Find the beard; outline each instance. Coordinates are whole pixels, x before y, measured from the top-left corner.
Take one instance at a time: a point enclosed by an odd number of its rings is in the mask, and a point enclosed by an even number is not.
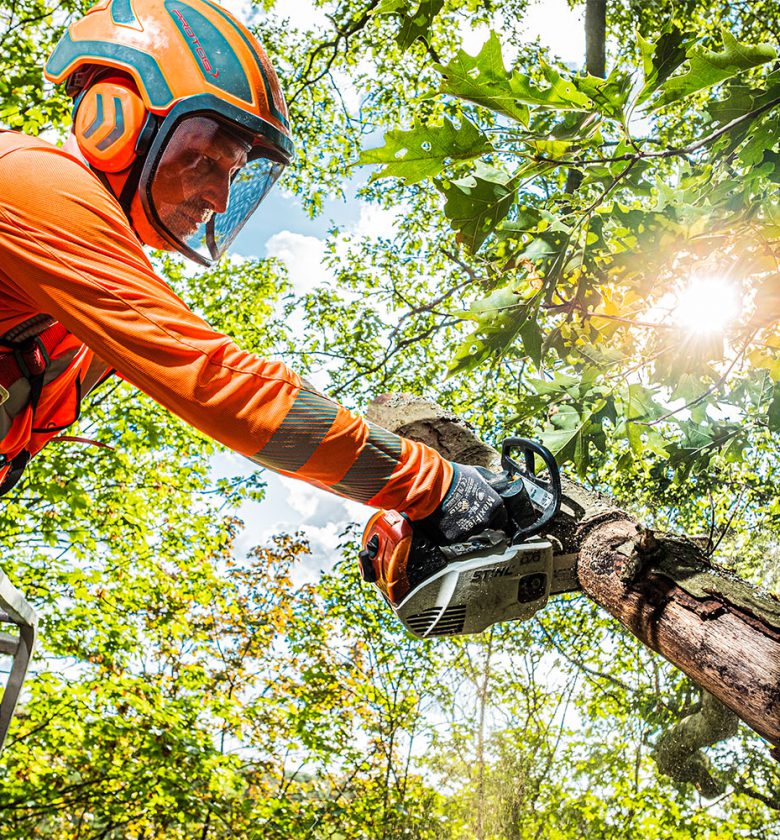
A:
[[[214,210],[200,198],[194,197],[177,204],[165,204],[158,208],[160,219],[168,231],[181,241],[185,241],[197,232],[199,228],[210,220],[214,214]]]

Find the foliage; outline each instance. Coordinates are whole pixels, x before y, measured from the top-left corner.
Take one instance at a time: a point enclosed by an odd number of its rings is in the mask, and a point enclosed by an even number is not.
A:
[[[707,467],[713,453],[727,446],[744,451],[766,431],[777,432],[774,400],[780,315],[777,268],[774,147],[777,141],[775,109],[780,96],[776,72],[762,68],[776,56],[771,46],[742,44],[724,29],[722,49],[710,49],[688,39],[676,24],[668,24],[654,43],[639,35],[644,85],[635,84],[628,69],[616,65],[606,80],[559,70],[543,62],[527,70],[507,69],[495,31],[475,57],[461,50],[447,65],[439,64],[442,92],[479,107],[465,107],[461,129],[473,132],[467,150],[474,163],[458,163],[465,150],[442,125],[436,146],[425,140],[435,134],[435,125],[416,126],[403,134],[407,150],[428,143],[427,166],[444,198],[443,212],[489,294],[463,313],[477,325],[454,352],[451,374],[466,373],[495,357],[524,358],[543,374],[546,408],[554,408],[546,438],[563,460],[572,460],[581,474],[586,473],[592,448],[603,448],[602,425],[609,423],[615,445],[623,438],[635,454],[670,455],[669,465],[684,473]],[[673,322],[674,299],[696,275],[706,279],[725,277],[736,289],[742,310],[724,332],[692,334]],[[760,390],[764,411],[739,430],[712,419],[747,388]],[[397,148],[397,132],[389,132],[385,146],[362,154],[361,162],[388,162],[378,176],[402,174],[406,156]],[[676,120],[673,130],[663,119],[714,86],[716,91],[703,105],[703,119]],[[585,177],[575,195],[564,189],[567,170],[577,167]],[[659,422],[671,428],[677,457],[654,428]],[[635,115],[642,107],[649,136],[637,136]],[[576,376],[581,384],[555,387],[561,376]],[[478,126],[486,149],[480,152]],[[521,353],[508,353],[518,341]]]
[[[239,561],[233,559],[236,525],[225,529],[217,553],[180,568],[165,556],[151,588],[124,585],[96,595],[115,617],[114,628],[97,624],[68,661],[38,675],[5,757],[0,792],[0,822],[7,837],[302,837],[387,838],[548,837],[721,836],[724,814],[705,810],[683,789],[670,788],[656,773],[649,754],[652,740],[667,722],[695,707],[696,690],[579,600],[558,602],[536,623],[498,627],[478,639],[421,643],[400,632],[375,594],[364,590],[353,565],[354,539],[345,539],[343,561],[316,583],[294,588],[289,574],[308,549],[300,537],[283,535]],[[730,828],[757,837],[775,837],[761,806],[746,793],[734,793],[727,807]],[[726,774],[735,784],[750,788],[767,769],[749,738],[725,755]],[[116,625],[122,626],[122,658],[104,656]],[[146,564],[136,574],[155,574]]]

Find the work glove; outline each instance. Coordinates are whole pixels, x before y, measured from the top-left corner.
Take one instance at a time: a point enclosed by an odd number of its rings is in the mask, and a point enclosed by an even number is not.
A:
[[[491,485],[490,481],[500,479],[485,469],[453,463],[453,478],[448,493],[434,512],[424,519],[414,523],[415,530],[419,529],[438,545],[448,545],[461,542],[487,529],[503,529],[507,522],[507,512],[501,496]]]

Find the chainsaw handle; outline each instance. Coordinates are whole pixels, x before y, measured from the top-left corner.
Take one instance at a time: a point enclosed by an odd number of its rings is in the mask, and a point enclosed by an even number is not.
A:
[[[510,479],[520,474],[552,495],[554,502],[544,509],[541,516],[533,525],[520,529],[513,537],[513,542],[518,542],[540,533],[559,511],[562,492],[559,468],[553,454],[543,445],[528,439],[517,437],[510,437],[503,440],[501,452],[501,465]],[[537,478],[534,468],[534,458],[535,454],[541,458],[549,473],[549,482],[543,482]],[[524,468],[517,464],[510,456],[511,452],[516,449],[522,450],[524,458]]]

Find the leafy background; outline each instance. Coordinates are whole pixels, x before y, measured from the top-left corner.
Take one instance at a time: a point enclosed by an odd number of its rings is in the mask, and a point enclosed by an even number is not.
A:
[[[431,395],[467,418],[492,443],[510,432],[544,437],[567,468],[653,525],[708,537],[718,562],[771,591],[780,590],[777,439],[780,428],[780,292],[777,271],[778,10],[771,2],[607,4],[607,72],[588,75],[523,34],[526,2],[348,2],[313,5],[303,24],[292,21],[284,4],[243,7],[282,72],[300,151],[284,185],[301,210],[321,220],[338,197],[355,195],[396,216],[386,235],[372,237],[353,225],[331,230],[322,252],[325,278],[314,286],[288,274],[283,260],[246,255],[197,275],[177,259],[159,257],[160,270],[195,309],[250,350],[283,357],[356,409],[388,388]],[[580,596],[562,597],[526,624],[500,626],[474,639],[420,643],[403,634],[378,598],[355,576],[356,526],[346,526],[325,572],[301,582],[310,547],[302,533],[280,533],[246,550],[257,525],[239,518],[264,496],[267,477],[246,468],[234,475],[213,445],[125,386],[112,382],[92,396],[78,431],[111,446],[108,450],[53,443],[6,502],[0,527],[5,569],[41,614],[41,646],[25,700],[0,763],[0,825],[8,838],[603,838],[776,838],[780,775],[759,738],[746,729],[708,751],[721,790],[713,799],[658,774],[651,754],[657,736],[700,705],[699,690]],[[79,4],[2,2],[1,118],[7,126],[56,138],[66,130],[70,106],[41,77],[39,65]],[[730,318],[712,330],[718,307],[683,325],[676,316],[684,289],[695,278],[723,278],[736,290]]]

